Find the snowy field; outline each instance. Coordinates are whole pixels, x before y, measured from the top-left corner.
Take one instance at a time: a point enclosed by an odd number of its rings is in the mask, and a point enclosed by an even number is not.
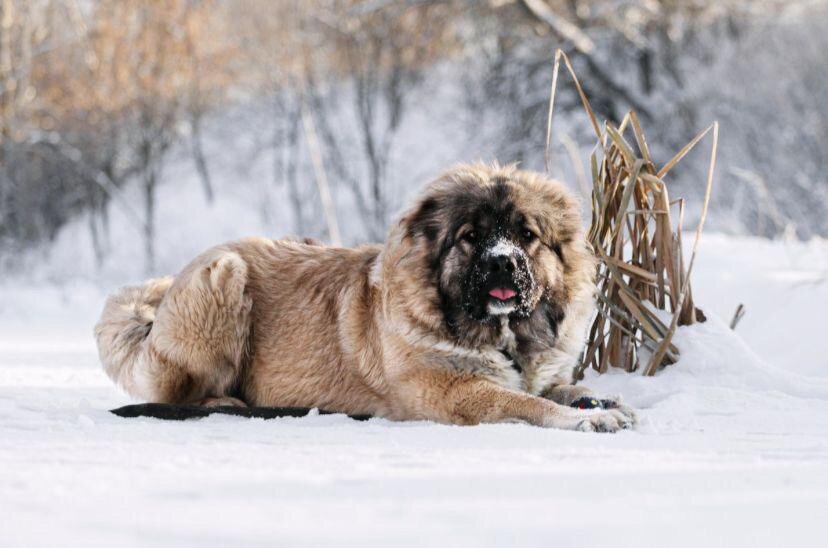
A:
[[[90,332],[107,288],[88,282],[51,283],[7,281],[0,284],[0,546],[69,545],[388,545],[687,546],[785,546],[821,544],[828,512],[828,363],[824,316],[828,303],[828,242],[781,243],[707,235],[702,243],[694,290],[697,301],[712,317],[709,323],[679,330],[681,361],[653,378],[622,374],[586,377],[586,383],[606,393],[620,393],[642,412],[638,429],[614,435],[553,431],[515,424],[453,427],[426,423],[356,422],[337,415],[266,421],[219,417],[183,423],[117,418],[106,411],[129,400],[109,383],[99,366]],[[737,303],[746,303],[747,315],[734,334],[726,326]]]

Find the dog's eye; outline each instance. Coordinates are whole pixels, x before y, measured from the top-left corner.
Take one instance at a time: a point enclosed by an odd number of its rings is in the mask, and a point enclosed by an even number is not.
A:
[[[475,242],[478,238],[478,234],[476,230],[472,230],[464,234],[463,239],[471,243]]]
[[[527,241],[531,241],[535,239],[537,237],[536,236],[531,230],[527,229],[523,229],[521,233],[522,237]]]

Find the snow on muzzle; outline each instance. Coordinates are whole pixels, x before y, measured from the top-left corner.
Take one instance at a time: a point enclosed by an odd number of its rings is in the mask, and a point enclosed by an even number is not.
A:
[[[477,294],[487,303],[494,303],[498,311],[506,311],[502,306],[508,304],[513,308],[519,306],[525,296],[531,294],[534,282],[529,266],[529,259],[522,248],[509,239],[501,237],[492,241],[481,254],[476,270],[479,274],[479,282],[476,288]]]

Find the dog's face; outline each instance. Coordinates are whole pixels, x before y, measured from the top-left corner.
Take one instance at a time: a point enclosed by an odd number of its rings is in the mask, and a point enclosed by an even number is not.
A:
[[[583,244],[580,235],[580,216],[578,203],[560,184],[534,173],[520,171],[511,167],[463,166],[449,172],[428,187],[420,202],[403,220],[408,237],[427,248],[425,281],[436,289],[437,304],[448,329],[460,337],[482,342],[499,331],[504,319],[515,325],[541,314],[544,322],[559,321],[568,297],[567,272],[571,266],[567,261],[578,261],[583,255]]]
[[[466,315],[476,320],[484,320],[489,316],[509,315],[528,316],[535,307],[539,293],[531,249],[537,239],[536,230],[529,227],[521,214],[506,210],[474,211],[455,236],[455,249],[449,252],[452,256],[445,264],[440,281],[440,288],[454,305],[458,305]]]

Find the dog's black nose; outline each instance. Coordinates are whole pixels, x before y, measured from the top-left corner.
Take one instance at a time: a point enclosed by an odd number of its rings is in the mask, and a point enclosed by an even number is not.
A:
[[[505,255],[495,255],[497,256],[492,256],[487,259],[487,266],[489,273],[495,274],[506,273],[512,273],[515,269],[515,262],[512,257]]]

